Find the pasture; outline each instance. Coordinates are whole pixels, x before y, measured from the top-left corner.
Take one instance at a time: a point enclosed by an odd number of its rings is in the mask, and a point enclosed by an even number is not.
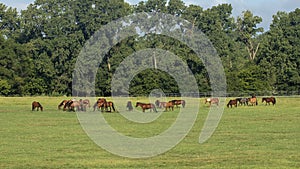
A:
[[[204,98],[197,99],[201,104],[196,122],[191,130],[184,140],[171,150],[155,157],[143,159],[131,159],[114,155],[97,146],[86,134],[81,127],[75,112],[66,112],[57,110],[57,105],[66,97],[0,97],[0,168],[125,168],[248,168],[300,168],[300,102],[300,98],[289,98],[279,97],[275,106],[265,106],[258,97],[259,106],[244,106],[229,108],[225,107],[222,118],[213,136],[203,144],[198,143],[200,132],[209,110],[208,104],[204,105]],[[175,111],[162,112],[159,108],[160,117],[152,123],[140,124],[133,123],[123,118],[117,113],[104,113],[106,120],[117,130],[128,136],[137,137],[147,137],[156,135],[167,129],[174,121],[179,110],[175,108]],[[38,101],[44,106],[44,111],[31,111],[31,101]],[[142,98],[134,98],[133,103],[142,100]],[[146,111],[145,116],[151,116],[152,112]],[[193,105],[187,102],[186,109]],[[229,100],[227,98],[225,106]]]

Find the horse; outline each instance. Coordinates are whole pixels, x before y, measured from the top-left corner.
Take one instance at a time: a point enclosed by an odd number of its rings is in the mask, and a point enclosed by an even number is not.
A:
[[[126,108],[128,111],[132,111],[133,109],[132,102],[130,101],[128,101],[126,107]]]
[[[36,109],[38,112],[39,108],[42,112],[43,111],[43,107],[42,106],[39,102],[33,101],[32,104],[32,111]]]
[[[253,98],[248,98],[250,104],[249,105],[253,106],[258,105],[257,98],[255,97],[251,97]]]
[[[184,109],[186,103],[185,100],[171,100],[171,103],[172,101],[174,106],[175,104],[177,108],[178,106],[179,105],[181,104]]]
[[[98,105],[102,105],[102,103],[106,102],[106,99],[104,98],[99,98],[96,102],[93,107],[95,112],[96,108],[100,108]],[[103,109],[104,109],[104,107],[102,108]],[[102,111],[103,111],[104,110],[102,110]]]
[[[174,110],[174,102],[172,101],[168,101],[170,102],[159,102],[158,105],[159,108],[165,108],[165,111],[168,111],[168,108],[170,112],[171,108],[173,112]]]
[[[90,101],[87,99],[83,99],[85,100],[80,99],[79,102],[80,104],[78,112],[79,111],[86,111],[86,108],[89,107],[90,107]]]
[[[234,106],[237,107],[238,103],[238,100],[236,99],[234,100],[230,100],[227,105],[228,109],[230,105],[231,109],[233,105]]]
[[[69,100],[63,100],[58,106],[59,111],[63,105],[64,106],[68,101]]]
[[[102,113],[105,109],[106,112],[112,112],[112,110],[115,111],[114,103],[110,101],[107,101],[107,100],[103,98],[99,98],[96,103],[95,103],[93,107],[94,107],[94,112],[97,107],[100,109],[101,108]],[[109,108],[110,110],[107,109]]]
[[[74,113],[77,109],[77,111],[81,111],[82,110],[81,106],[82,106],[80,102],[81,101],[78,101],[68,100],[65,104],[63,108],[63,111],[69,110],[70,111],[74,111]]]
[[[146,109],[150,109],[150,113],[153,109],[154,112],[157,112],[155,105],[151,103],[145,103],[137,102],[136,105],[136,107],[140,106],[142,109],[144,113]]]
[[[167,101],[164,105],[165,109],[165,111],[168,111],[168,108],[170,112],[171,108],[173,112],[174,110],[174,104],[173,103],[175,102],[170,101],[168,103]],[[183,105],[183,107],[184,107],[184,106]]]
[[[276,99],[273,97],[266,97],[262,98],[262,103],[265,102],[266,102],[266,106],[267,104],[270,105],[270,101],[274,106],[276,103]]]
[[[239,104],[237,105],[245,105],[243,106],[248,105],[248,98],[236,98],[236,100],[237,100]]]
[[[160,105],[162,103],[158,100],[155,101],[155,106],[161,108]]]
[[[205,100],[205,104],[208,103],[209,103],[209,106],[213,105],[211,104],[216,104],[218,107],[219,103],[219,99],[217,98],[208,98],[206,99]]]

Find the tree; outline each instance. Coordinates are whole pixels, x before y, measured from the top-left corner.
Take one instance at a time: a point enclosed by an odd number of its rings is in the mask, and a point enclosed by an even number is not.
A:
[[[258,34],[263,32],[263,28],[261,27],[257,28],[257,24],[258,24],[262,22],[262,18],[257,16],[254,16],[251,11],[247,10],[248,11],[244,11],[242,16],[237,18],[237,30],[239,34],[239,38],[238,40],[245,44],[248,52],[249,58],[250,60],[254,60],[259,49],[260,43],[255,41]]]

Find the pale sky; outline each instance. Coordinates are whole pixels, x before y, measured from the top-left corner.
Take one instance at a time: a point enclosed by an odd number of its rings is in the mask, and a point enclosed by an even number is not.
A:
[[[228,3],[232,4],[233,8],[233,16],[237,16],[241,15],[242,11],[249,10],[253,12],[254,14],[263,18],[263,22],[260,26],[265,27],[263,28],[268,29],[269,26],[272,21],[272,16],[278,12],[279,11],[291,12],[297,8],[300,8],[300,0],[183,0],[183,1],[186,5],[193,4],[199,5],[205,9],[220,4],[224,3]],[[34,0],[0,0],[0,2],[12,7],[16,8],[19,10],[26,9],[27,5],[34,2]],[[125,1],[130,3],[131,4],[135,4],[142,0],[125,0]]]

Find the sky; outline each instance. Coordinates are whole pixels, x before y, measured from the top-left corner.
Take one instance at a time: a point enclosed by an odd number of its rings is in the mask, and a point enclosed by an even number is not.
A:
[[[272,21],[272,16],[278,12],[279,11],[291,12],[297,8],[300,8],[300,0],[183,0],[183,2],[187,5],[193,4],[198,5],[199,5],[205,9],[210,8],[213,6],[224,3],[228,3],[232,5],[233,9],[233,16],[236,17],[241,15],[242,11],[249,10],[254,13],[254,14],[263,18],[263,22],[258,26],[260,26],[264,27],[266,31],[267,30]],[[19,10],[26,9],[27,5],[34,2],[34,0],[0,0],[0,2],[5,4],[8,6],[16,8]],[[137,4],[137,3],[142,0],[124,0],[127,2],[131,4]]]

